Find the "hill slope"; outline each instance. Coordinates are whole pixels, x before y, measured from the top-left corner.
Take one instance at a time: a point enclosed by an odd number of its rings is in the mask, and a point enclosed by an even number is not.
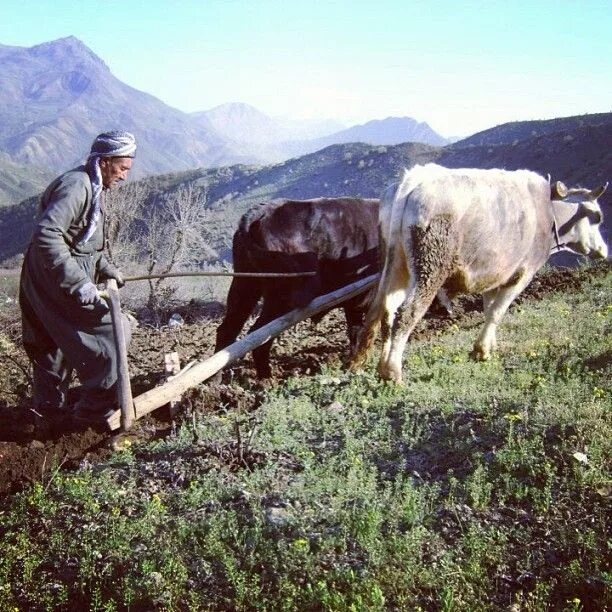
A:
[[[70,37],[28,48],[0,46],[0,124],[4,127],[0,136],[0,149],[8,153],[15,162],[48,168],[57,172],[65,170],[81,162],[96,134],[109,129],[125,129],[138,134],[139,149],[134,171],[135,177],[208,165],[220,165],[240,161],[240,154],[230,150],[226,142],[211,130],[195,124],[188,115],[166,105],[152,96],[128,86],[114,77],[104,62],[76,38]]]
[[[467,309],[451,318],[431,316],[412,337],[404,362],[411,374],[404,388],[379,382],[373,359],[362,372],[347,372],[341,363],[347,352],[345,326],[337,311],[314,327],[306,321],[288,331],[274,349],[275,385],[262,386],[253,380],[250,357],[226,368],[229,385],[201,385],[186,392],[171,423],[162,410],[136,422],[129,436],[115,438],[92,431],[65,430],[48,440],[32,434],[26,360],[18,338],[18,321],[0,311],[11,335],[1,339],[5,366],[0,388],[0,480],[2,523],[0,546],[2,550],[0,605],[2,609],[64,609],[68,600],[76,609],[137,607],[141,609],[440,610],[607,610],[612,602],[608,582],[610,393],[611,359],[604,329],[612,284],[609,264],[575,273],[559,270],[538,276],[501,325],[498,357],[485,364],[467,358],[483,314]],[[129,354],[135,397],[152,387],[159,378],[159,354],[178,350],[182,364],[211,356],[217,320],[200,319],[195,308],[185,308],[182,330],[141,326],[135,331]]]
[[[10,156],[13,162],[47,168],[54,172],[63,171],[82,162],[96,134],[109,129],[125,129],[136,133],[139,148],[133,172],[134,178],[201,167],[223,166],[239,163],[270,163],[317,150],[331,144],[359,140],[367,142],[391,144],[411,140],[440,144],[443,140],[426,125],[408,118],[392,119],[355,127],[349,132],[337,132],[338,124],[331,122],[306,122],[275,120],[245,104],[228,104],[198,113],[184,113],[165,104],[151,95],[130,87],[113,76],[106,64],[77,38],[71,36],[28,48],[0,45],[0,124],[3,128],[0,138],[0,150]],[[333,131],[338,133],[323,140],[311,140]]]
[[[407,143],[391,146],[372,146],[361,144],[334,145],[317,152],[268,166],[246,165],[194,170],[151,177],[143,182],[151,194],[151,200],[189,183],[207,187],[208,197],[204,204],[211,209],[210,220],[217,238],[213,247],[222,259],[228,259],[232,236],[241,214],[252,204],[262,200],[277,197],[307,198],[320,196],[349,195],[376,198],[387,184],[398,177],[403,168],[434,161],[448,167],[467,167],[520,169],[526,168],[565,182],[569,185],[581,185],[592,188],[609,181],[612,157],[609,145],[612,140],[612,124],[604,123],[598,126],[587,125],[564,132],[554,132],[509,144],[491,145],[464,145],[457,143],[443,147]],[[22,252],[30,230],[35,203],[26,202],[0,212],[0,230],[7,239],[0,247],[0,261]],[[605,217],[612,215],[612,188],[600,198]],[[602,232],[610,243],[610,231],[606,226]]]
[[[0,153],[0,209],[14,204],[41,192],[53,178],[53,174],[47,170],[40,169],[33,166],[27,166],[13,162],[6,154]]]
[[[534,138],[550,135],[556,133],[570,134],[575,131],[589,126],[594,127],[612,125],[612,113],[598,113],[536,121],[519,121],[506,123],[477,133],[456,143],[460,147],[466,146],[509,145]]]

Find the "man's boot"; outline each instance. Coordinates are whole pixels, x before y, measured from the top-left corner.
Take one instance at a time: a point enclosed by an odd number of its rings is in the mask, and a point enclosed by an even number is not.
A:
[[[110,431],[106,420],[111,417],[117,409],[116,386],[109,389],[87,390],[82,391],[81,396],[74,406],[72,417],[74,425],[79,428],[91,428],[97,431],[106,432]]]

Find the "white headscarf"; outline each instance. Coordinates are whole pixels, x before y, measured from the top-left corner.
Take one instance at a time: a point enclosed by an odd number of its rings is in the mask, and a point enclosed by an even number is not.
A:
[[[102,157],[134,157],[136,150],[135,138],[131,133],[123,131],[110,131],[98,135],[91,146],[91,150],[86,163],[86,167],[92,186],[92,204],[90,218],[85,233],[77,244],[82,247],[91,237],[95,231],[100,217],[101,205],[101,196],[103,188],[103,183],[99,161]]]

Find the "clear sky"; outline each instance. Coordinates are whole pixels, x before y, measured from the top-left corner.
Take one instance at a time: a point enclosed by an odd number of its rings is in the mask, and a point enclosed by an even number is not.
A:
[[[186,112],[206,110],[229,101],[250,104],[268,115],[295,118],[334,118],[349,124],[393,116],[408,116],[427,123],[444,136],[462,136],[509,121],[549,118],[612,110],[612,0],[309,0],[302,2],[287,0],[0,0],[0,44],[27,47],[70,35],[76,36],[106,63],[114,75],[128,85],[151,94],[170,105]]]

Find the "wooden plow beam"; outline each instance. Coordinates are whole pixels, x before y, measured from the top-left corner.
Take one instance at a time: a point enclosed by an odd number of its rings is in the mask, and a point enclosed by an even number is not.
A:
[[[168,403],[188,389],[203,382],[231,363],[243,357],[249,352],[301,321],[333,307],[370,289],[378,282],[380,274],[374,274],[330,293],[317,297],[303,308],[293,310],[261,327],[203,361],[192,366],[161,385],[133,398],[134,419],[140,418]],[[106,422],[111,430],[119,429],[122,424],[121,411],[117,410]]]

